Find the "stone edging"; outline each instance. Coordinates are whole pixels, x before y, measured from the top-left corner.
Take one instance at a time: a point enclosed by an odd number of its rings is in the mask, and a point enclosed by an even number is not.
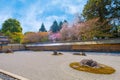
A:
[[[13,78],[15,78],[15,80],[30,80],[21,76],[19,76],[15,74],[8,72],[4,70],[0,69],[0,73],[2,73]]]

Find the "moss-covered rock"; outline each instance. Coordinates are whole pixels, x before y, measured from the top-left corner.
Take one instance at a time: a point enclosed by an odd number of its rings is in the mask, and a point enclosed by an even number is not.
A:
[[[80,61],[80,65],[83,66],[87,66],[96,68],[100,68],[101,67],[99,63],[91,59],[84,59]]]
[[[81,71],[83,71],[97,74],[111,74],[115,72],[115,69],[109,66],[102,64],[98,64],[102,67],[96,68],[88,66],[84,66],[82,65],[78,62],[72,62],[72,64],[71,62],[69,66],[73,68],[74,69]]]

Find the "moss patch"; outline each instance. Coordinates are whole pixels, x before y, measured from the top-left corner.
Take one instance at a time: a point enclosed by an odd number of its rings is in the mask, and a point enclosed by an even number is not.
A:
[[[82,71],[93,73],[98,74],[111,74],[115,72],[115,68],[114,70],[113,68],[103,64],[99,64],[102,66],[104,66],[99,68],[94,68],[87,66],[82,66],[78,63],[80,62],[73,62],[72,64],[71,62],[69,66],[77,70]]]

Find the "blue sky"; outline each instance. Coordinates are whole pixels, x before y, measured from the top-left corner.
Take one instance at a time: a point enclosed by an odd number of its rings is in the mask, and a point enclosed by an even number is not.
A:
[[[38,32],[36,31],[38,31],[40,27],[42,22],[44,23],[47,30],[49,30],[49,29],[52,24],[54,20],[60,21],[67,20],[68,22],[72,22],[74,18],[75,14],[80,13],[82,12],[83,8],[87,1],[88,0],[0,0],[0,26],[1,28],[2,24],[6,19],[10,18],[14,18],[20,21],[21,25],[23,29],[23,32],[32,31]]]

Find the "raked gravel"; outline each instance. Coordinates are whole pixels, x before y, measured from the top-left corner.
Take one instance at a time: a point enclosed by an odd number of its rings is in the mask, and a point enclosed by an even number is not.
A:
[[[2,69],[15,74],[22,76],[31,80],[119,80],[120,78],[120,56],[102,55],[93,55],[87,53],[89,52],[86,52],[87,56],[82,56],[74,55],[70,54],[73,52],[61,52],[65,55],[56,56],[54,55],[50,55],[54,52],[46,51],[36,51],[38,52],[30,51],[17,51],[12,54],[8,54],[2,53],[0,55],[0,69]],[[116,71],[115,73],[110,75],[96,74],[79,71],[73,69],[69,67],[69,64],[72,62],[78,62],[83,59],[91,59],[95,60],[100,63],[108,65],[116,69]]]

